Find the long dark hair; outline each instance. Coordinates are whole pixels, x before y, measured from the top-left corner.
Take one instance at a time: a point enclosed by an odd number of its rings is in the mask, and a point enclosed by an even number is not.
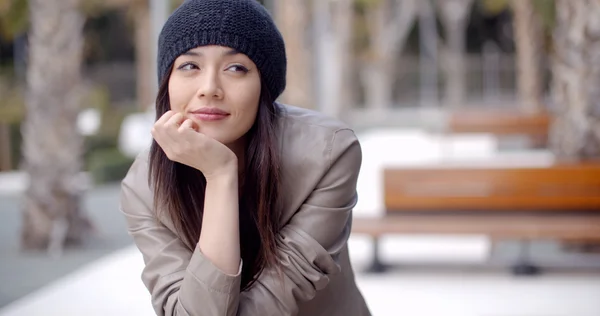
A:
[[[279,107],[272,99],[264,83],[261,79],[261,92],[256,121],[248,132],[245,151],[244,174],[240,179],[240,196],[239,211],[241,256],[244,263],[242,269],[242,291],[250,288],[262,270],[268,266],[277,266],[276,243],[276,235],[279,231],[280,209],[280,159],[277,138],[277,117],[280,113]],[[202,223],[206,179],[199,170],[170,160],[159,145],[153,139],[149,159],[149,181],[155,195],[154,202],[154,210],[166,212],[185,243],[193,250],[199,239]],[[156,100],[156,120],[171,108],[169,99],[168,86],[170,76],[168,73],[161,83]]]

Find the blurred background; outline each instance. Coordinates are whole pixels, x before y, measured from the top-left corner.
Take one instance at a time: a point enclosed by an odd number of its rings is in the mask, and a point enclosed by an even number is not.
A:
[[[600,33],[600,0],[264,0],[285,38],[288,57],[288,86],[279,101],[327,113],[354,127],[364,150],[350,249],[358,283],[374,315],[549,316],[600,316]],[[156,88],[155,58],[157,37],[164,22],[182,0],[0,0],[0,315],[153,315],[149,296],[140,279],[143,262],[129,235],[118,207],[119,184],[138,152],[150,144]]]

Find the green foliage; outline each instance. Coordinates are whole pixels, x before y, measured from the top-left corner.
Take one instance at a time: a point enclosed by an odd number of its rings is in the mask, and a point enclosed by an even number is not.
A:
[[[368,50],[370,44],[370,40],[368,26],[368,22],[366,18],[366,14],[372,4],[370,4],[371,0],[356,0],[354,3],[354,9],[355,17],[353,20],[353,43],[352,43],[354,54],[360,56],[364,54],[366,50]]]
[[[125,117],[129,114],[135,111],[135,109],[123,110],[125,109],[111,109],[103,112],[101,117],[102,123],[100,129],[99,134],[109,137],[118,138],[119,133],[121,125]]]
[[[98,135],[93,135],[85,137],[84,152],[87,153],[83,156],[87,157],[90,156],[90,153],[100,150],[117,147],[117,138],[110,135],[104,134],[96,134]]]
[[[107,111],[110,106],[110,93],[105,86],[95,86],[87,93],[82,101],[83,108],[91,108],[96,109],[102,112]]]
[[[372,8],[380,4],[380,3],[385,0],[354,0],[355,7],[367,9]]]
[[[510,4],[510,0],[479,0],[478,6],[481,10],[481,12],[485,15],[492,15],[490,16],[496,15],[508,9]],[[523,1],[527,1],[525,0],[520,0]]]
[[[17,106],[6,106],[8,107],[4,107],[0,108],[0,123],[5,124],[11,124],[15,123],[20,122],[23,120],[25,113],[25,109],[24,111],[23,107]]]
[[[22,123],[20,122],[13,122],[9,124],[10,151],[10,158],[13,164],[13,168],[19,168],[19,163],[22,159],[22,153],[21,149],[22,143],[22,135],[21,131]]]
[[[125,156],[116,148],[107,148],[105,149],[97,150],[90,155],[89,160],[89,171],[95,183],[103,183],[114,182],[122,180],[126,174],[133,162],[133,159]]]
[[[18,163],[21,159],[21,146],[22,142],[21,125],[25,115],[25,108],[23,88],[15,84],[15,80],[10,74],[6,74],[4,71],[0,71],[0,124],[8,126],[10,149],[10,160],[14,168],[18,167]]]
[[[0,71],[0,96],[2,96],[0,99],[0,123],[10,124],[22,121],[25,114],[25,104],[23,88],[14,83],[15,81],[10,72]]]
[[[183,3],[184,0],[170,0],[170,8],[171,12],[172,12]]]
[[[82,101],[82,109],[95,109],[100,112],[101,120],[100,130],[98,131],[99,137],[117,138],[119,133],[122,122],[126,116],[137,110],[134,106],[122,107],[117,108],[113,107],[110,100],[111,98],[109,90],[103,86],[96,86],[88,92],[86,96]]]
[[[101,116],[101,125],[97,134],[85,138],[83,155],[84,165],[84,169],[90,172],[93,178],[96,183],[103,183],[117,181],[121,180],[124,176],[132,162],[132,160],[122,155],[118,149],[118,139],[122,122],[126,116],[136,109],[117,109],[110,106],[109,96],[104,89],[99,88],[95,90],[90,95],[89,99],[94,101],[86,106],[100,110]]]
[[[13,123],[22,121],[25,115],[25,107],[23,98],[22,94],[11,90],[10,94],[6,94],[2,96],[2,100],[0,106],[0,123],[12,124]]]
[[[516,0],[519,1],[531,1],[542,22],[543,27],[545,31],[551,30],[554,26],[555,14],[555,0]],[[496,15],[508,9],[510,9],[511,5],[511,0],[479,0],[479,7],[484,15]]]
[[[555,0],[532,0],[534,7],[538,13],[542,22],[543,27],[546,31],[550,31],[554,28],[556,16],[556,9]]]
[[[100,182],[111,181],[115,180],[123,169],[123,164],[129,161],[118,152],[118,139],[122,122],[126,116],[136,109],[117,109],[113,108],[109,105],[102,105],[102,101],[97,103],[101,105],[97,107],[101,114],[101,123],[100,128],[97,134],[85,138],[83,154],[84,164],[84,168],[94,174],[94,178]],[[99,98],[105,98],[105,94],[99,93]],[[110,157],[107,161],[102,161],[106,157]]]
[[[27,28],[29,23],[28,4],[28,0],[0,0],[0,36],[5,40],[11,40],[18,34],[24,32]]]
[[[82,158],[84,162],[84,170],[90,170],[91,166],[91,161],[92,157],[96,155],[96,153],[108,150],[112,150],[117,148],[117,140],[115,137],[99,134],[85,137]]]
[[[104,10],[103,1],[101,0],[84,0],[86,1],[81,1],[81,5],[80,10],[88,17],[96,17],[102,14]]]

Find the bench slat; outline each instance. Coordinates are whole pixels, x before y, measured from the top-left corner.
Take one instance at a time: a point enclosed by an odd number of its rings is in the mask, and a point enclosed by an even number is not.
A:
[[[394,168],[384,170],[384,202],[388,212],[439,210],[502,210],[509,211],[532,210],[581,210],[600,211],[600,163],[588,162],[584,163],[560,163],[553,166],[537,168],[469,168],[463,167],[451,169],[437,168],[404,169]]]
[[[358,233],[379,236],[386,234],[438,234],[469,235],[486,235],[493,239],[514,238],[529,240],[544,239],[579,240],[589,240],[600,241],[600,216],[576,215],[553,216],[549,215],[474,215],[451,214],[430,216],[426,215],[390,215],[383,218],[354,218],[352,233]]]
[[[462,111],[451,115],[449,122],[449,132],[456,133],[489,133],[497,135],[528,135],[532,137],[547,137],[551,120],[549,115],[545,113],[531,114],[521,113],[513,111]]]
[[[400,197],[390,196],[386,198],[385,204],[390,205],[387,212],[418,211],[425,211],[429,210],[434,211],[445,210],[458,211],[462,210],[485,211],[496,211],[500,210],[507,211],[541,211],[554,210],[559,211],[572,210],[596,212],[600,210],[600,197],[550,197],[540,198],[518,197],[507,198],[505,197],[443,197]]]

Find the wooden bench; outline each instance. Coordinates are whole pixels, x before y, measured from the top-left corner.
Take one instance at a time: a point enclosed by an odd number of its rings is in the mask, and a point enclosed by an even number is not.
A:
[[[489,236],[492,240],[515,239],[526,242],[534,240],[580,240],[600,241],[600,162],[558,163],[548,167],[534,168],[471,168],[467,167],[402,169],[398,168],[384,170],[384,197],[385,215],[381,218],[356,218],[353,227],[353,232],[372,235],[375,239],[373,271],[382,271],[384,267],[378,259],[377,237],[387,234],[468,234]],[[516,273],[533,273],[537,271],[527,260],[526,254],[514,268]]]
[[[449,119],[447,133],[489,133],[501,138],[516,136],[522,136],[531,141],[533,147],[546,147],[548,138],[551,120],[550,116],[546,112],[529,114],[516,111],[500,110],[466,110],[451,114]]]

